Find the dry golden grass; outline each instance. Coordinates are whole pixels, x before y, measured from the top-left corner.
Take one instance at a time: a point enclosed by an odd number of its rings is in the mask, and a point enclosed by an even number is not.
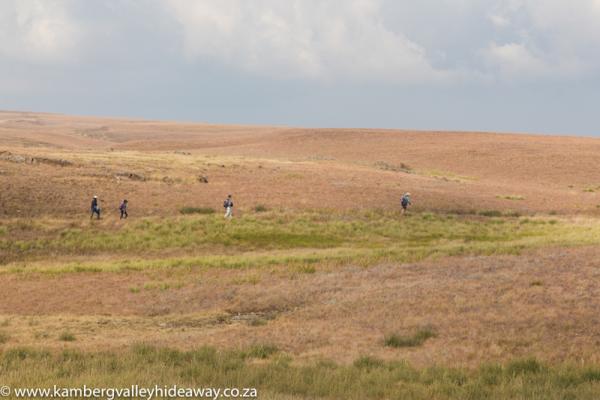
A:
[[[546,212],[597,214],[600,201],[595,192],[585,191],[600,184],[600,173],[596,167],[596,155],[600,150],[600,140],[591,138],[557,137],[471,133],[445,133],[378,130],[324,130],[271,127],[226,126],[76,117],[47,114],[0,113],[0,148],[19,155],[64,159],[75,163],[72,167],[20,164],[0,160],[0,183],[3,189],[0,211],[4,217],[85,214],[90,196],[95,193],[105,200],[105,209],[114,211],[123,197],[130,198],[134,215],[175,215],[181,207],[193,205],[218,208],[227,192],[234,193],[241,210],[249,210],[260,204],[273,208],[307,209],[327,206],[343,209],[395,207],[403,191],[412,191],[416,209],[467,211],[485,209],[515,210],[523,213]],[[140,174],[147,179],[143,182],[115,176],[125,171]],[[199,175],[208,177],[208,184],[198,183]],[[513,194],[519,195],[520,201],[504,198]]]
[[[597,332],[600,288],[597,284],[600,262],[597,192],[600,176],[596,161],[600,143],[597,139],[467,133],[446,133],[379,130],[329,130],[211,125],[76,117],[46,114],[0,112],[0,285],[0,367],[22,353],[19,349],[82,350],[81,368],[91,374],[97,372],[92,360],[120,353],[135,361],[139,355],[130,345],[140,342],[188,351],[207,345],[227,351],[268,343],[281,351],[285,365],[260,363],[275,379],[263,398],[377,398],[399,396],[419,398],[506,397],[590,397],[597,388],[597,375],[558,367],[564,362],[599,365],[600,343]],[[46,382],[54,375],[35,375],[34,371],[52,365],[54,358],[30,350],[10,377],[12,383],[21,375],[34,382]],[[411,339],[426,328],[435,333],[411,346],[386,346],[385,335]],[[401,218],[396,212],[401,193],[411,191],[415,205],[411,216]],[[234,194],[236,218],[227,224],[219,214],[226,194]],[[89,200],[97,193],[106,216],[100,221],[89,221]],[[501,384],[489,384],[485,362],[509,363],[495,369]],[[237,353],[222,357],[239,366],[239,376],[254,376]],[[130,199],[130,220],[119,222],[117,207],[122,198]],[[184,373],[176,368],[150,372],[168,378]],[[372,386],[349,396],[349,381]],[[186,360],[196,354],[157,350]],[[14,155],[37,158],[38,162],[14,162]],[[180,212],[216,209],[216,216]],[[132,367],[127,378],[150,377]],[[436,369],[432,366],[467,367],[472,371]],[[547,363],[548,368],[534,361],[512,362],[530,356]],[[378,391],[373,382],[396,388],[391,392]],[[400,359],[424,370],[406,369]],[[59,166],[51,160],[67,160],[71,165]],[[105,379],[121,382],[103,369]],[[82,376],[74,372],[67,376],[75,381]],[[321,360],[334,360],[340,368]]]
[[[249,345],[256,342],[272,343],[299,359],[325,358],[348,363],[364,354],[390,360],[405,359],[416,365],[479,365],[483,362],[504,361],[530,356],[552,362],[576,359],[598,364],[597,317],[600,295],[596,282],[600,252],[593,248],[558,249],[530,252],[517,256],[461,257],[403,265],[383,265],[367,268],[349,267],[305,273],[293,273],[280,269],[173,271],[68,274],[51,278],[37,275],[2,275],[0,285],[4,288],[0,309],[2,330],[10,337],[3,347],[32,346],[63,348],[56,332],[69,331],[78,339],[68,346],[90,350],[123,347],[140,340],[155,344],[188,349],[203,344],[226,348]],[[384,336],[391,332],[407,336],[424,325],[433,327],[437,336],[416,347],[396,349],[384,346]]]

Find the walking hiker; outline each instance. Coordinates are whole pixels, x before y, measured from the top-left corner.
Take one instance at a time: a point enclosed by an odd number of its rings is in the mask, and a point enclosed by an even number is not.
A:
[[[233,208],[234,204],[233,203],[231,194],[229,194],[227,198],[224,202],[224,208],[226,209],[225,218],[232,218],[233,214]]]
[[[92,219],[95,214],[97,215],[97,219],[100,219],[100,213],[101,211],[99,206],[98,199],[96,195],[94,195],[91,204],[91,214],[90,219]]]
[[[411,194],[407,192],[402,196],[401,201],[402,210],[401,213],[404,214],[405,214],[408,208],[408,206],[412,204],[410,198]]]
[[[127,208],[128,206],[128,200],[126,199],[124,199],[121,204],[119,208],[120,212],[120,219],[126,219],[128,216]]]

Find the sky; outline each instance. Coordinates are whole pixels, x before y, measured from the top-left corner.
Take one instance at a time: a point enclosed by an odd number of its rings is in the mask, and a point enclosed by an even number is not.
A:
[[[349,127],[520,132],[600,136],[600,0],[149,0],[0,0],[0,109],[220,123],[283,125],[313,127]]]

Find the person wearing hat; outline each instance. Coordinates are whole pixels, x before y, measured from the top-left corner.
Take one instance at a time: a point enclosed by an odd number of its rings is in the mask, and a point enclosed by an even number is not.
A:
[[[234,205],[232,200],[232,196],[230,193],[227,198],[224,202],[224,208],[226,209],[225,218],[232,218],[233,214],[233,207]]]
[[[410,196],[412,195],[408,192],[407,192],[402,196],[401,201],[402,210],[401,213],[403,214],[407,211],[408,207],[408,206],[412,204],[411,201]]]
[[[95,195],[94,194],[91,204],[91,214],[90,219],[92,219],[95,213],[97,215],[97,219],[100,219],[100,208],[98,202],[98,197]]]

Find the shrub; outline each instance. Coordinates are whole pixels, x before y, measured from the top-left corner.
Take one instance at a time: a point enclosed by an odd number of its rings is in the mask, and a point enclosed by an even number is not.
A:
[[[255,212],[264,212],[268,211],[268,209],[265,205],[261,204],[259,204],[255,206],[254,209]]]
[[[9,337],[6,333],[0,332],[0,344],[4,344],[4,343],[8,342],[9,338]]]
[[[404,336],[396,334],[391,334],[386,336],[384,340],[386,346],[391,347],[397,348],[406,347],[414,347],[422,345],[427,339],[432,338],[437,336],[436,332],[430,327],[426,327],[420,329],[413,334],[408,336]]]
[[[59,339],[59,340],[68,342],[75,341],[76,339],[74,335],[68,332],[64,332],[60,334]]]
[[[190,214],[214,214],[215,212],[216,211],[212,208],[208,207],[182,207],[179,211],[181,212],[180,213],[185,215]]]

